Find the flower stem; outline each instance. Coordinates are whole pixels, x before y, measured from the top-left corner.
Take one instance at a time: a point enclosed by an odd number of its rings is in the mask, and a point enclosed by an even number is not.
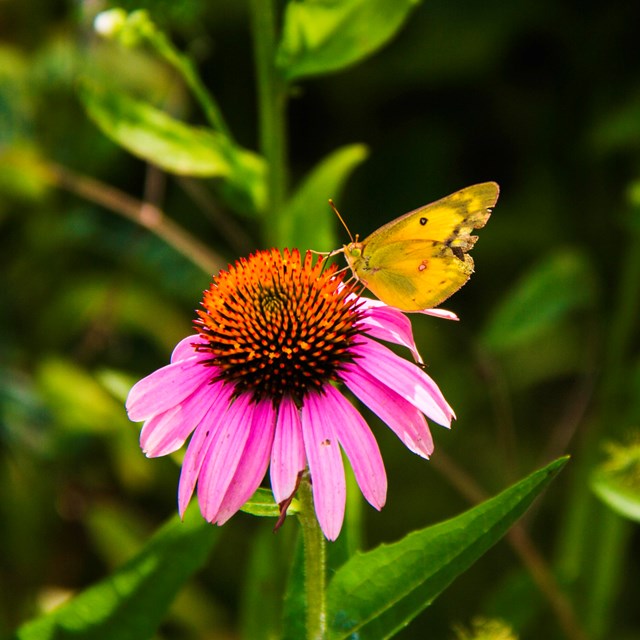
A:
[[[271,235],[265,239],[268,244],[278,245],[278,231],[281,227],[279,220],[286,197],[287,185],[287,146],[286,123],[287,84],[275,65],[276,51],[276,2],[272,0],[251,0],[252,32],[253,32],[255,64],[258,86],[260,129],[260,148],[268,166],[267,186],[269,219],[270,223],[266,229],[266,233]]]
[[[297,514],[302,529],[305,564],[306,624],[308,640],[321,640],[325,637],[326,627],[326,581],[325,577],[326,565],[326,542],[319,525],[314,509],[311,484],[308,476],[303,476],[297,494],[301,504],[301,511]]]

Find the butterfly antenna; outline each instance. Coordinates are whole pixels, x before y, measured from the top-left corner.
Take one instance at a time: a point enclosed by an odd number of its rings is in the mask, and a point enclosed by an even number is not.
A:
[[[329,199],[329,203],[331,207],[335,213],[346,230],[351,240],[351,242],[354,242],[354,239],[349,229],[338,210],[337,209],[332,199]]]

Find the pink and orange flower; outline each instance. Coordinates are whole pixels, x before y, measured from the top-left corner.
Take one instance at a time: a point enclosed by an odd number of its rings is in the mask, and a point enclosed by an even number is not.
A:
[[[197,333],[182,340],[172,354],[171,363],[139,381],[128,394],[127,409],[131,420],[144,422],[139,440],[146,455],[153,458],[175,452],[190,438],[182,466],[178,495],[179,512],[183,515],[196,487],[201,512],[208,521],[221,525],[237,512],[259,487],[269,467],[273,498],[282,505],[295,493],[300,472],[309,469],[317,518],[327,539],[336,540],[343,523],[346,495],[342,450],[352,466],[358,484],[366,500],[379,511],[386,501],[387,479],[379,447],[365,419],[340,389],[344,386],[394,431],[409,450],[428,459],[434,446],[425,416],[448,428],[455,415],[435,383],[423,370],[407,316],[393,307],[357,295],[337,270],[308,252],[302,261],[299,252],[273,250],[257,252],[220,272],[206,292],[195,325]],[[382,344],[380,340],[408,347],[418,364],[407,361]],[[424,310],[428,314],[455,320],[455,315],[441,310]]]

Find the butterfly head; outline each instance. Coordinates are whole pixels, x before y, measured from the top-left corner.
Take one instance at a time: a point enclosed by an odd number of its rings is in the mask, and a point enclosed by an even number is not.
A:
[[[343,246],[343,250],[345,257],[353,259],[357,259],[362,256],[363,248],[363,243],[358,241],[358,236],[356,236],[355,241],[349,243]]]

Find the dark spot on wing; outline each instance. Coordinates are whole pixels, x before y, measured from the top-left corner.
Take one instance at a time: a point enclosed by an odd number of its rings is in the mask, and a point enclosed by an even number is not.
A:
[[[461,226],[457,225],[453,230],[451,234],[445,241],[446,246],[450,247],[454,240],[456,240],[459,236],[461,232]]]
[[[423,227],[424,226],[427,224],[428,220],[426,217],[421,217],[420,219],[420,223]]]
[[[462,261],[464,261],[464,253],[461,247],[453,246],[455,247],[451,247],[452,253],[453,253],[455,257]]]

